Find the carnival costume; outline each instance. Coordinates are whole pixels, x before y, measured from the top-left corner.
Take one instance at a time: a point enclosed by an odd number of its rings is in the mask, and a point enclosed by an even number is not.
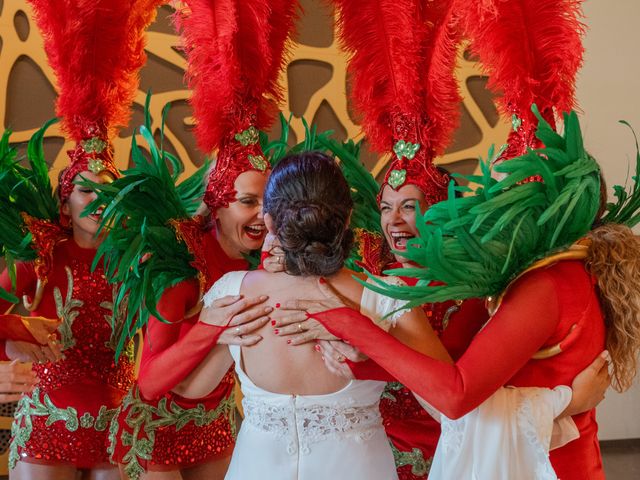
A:
[[[140,327],[147,326],[138,383],[131,391],[113,425],[112,460],[122,464],[129,477],[137,478],[146,470],[172,470],[189,467],[229,456],[234,445],[236,433],[233,368],[206,398],[186,399],[171,391],[207,356],[224,329],[197,322],[202,293],[225,273],[249,268],[246,260],[228,258],[216,237],[214,222],[193,215],[193,210],[183,204],[184,197],[179,191],[183,184],[175,185],[179,172],[175,167],[172,175],[163,164],[164,152],[158,152],[150,167],[141,159],[136,171],[129,172],[116,187],[126,201],[121,203],[117,195],[96,187],[105,203],[114,205],[114,223],[121,237],[115,249],[103,246],[113,281],[123,282],[119,293],[134,303],[121,344]],[[188,64],[187,77],[193,92],[191,102],[196,120],[195,134],[201,151],[208,155],[216,151],[215,165],[209,174],[204,200],[214,220],[217,211],[235,201],[234,182],[242,172],[257,171],[266,175],[269,169],[269,160],[261,145],[259,131],[272,121],[281,93],[276,83],[282,63],[285,42],[293,24],[295,5],[289,2],[188,0],[175,16]],[[198,180],[188,179],[190,185],[182,189],[192,198]],[[158,191],[147,191],[151,184],[158,185]]]
[[[453,298],[489,297],[496,312],[456,364],[449,365],[412,351],[371,326],[370,322],[348,309],[311,315],[319,320],[334,334],[347,340],[369,356],[445,416],[459,420],[442,419],[448,430],[448,443],[443,444],[437,478],[447,478],[451,465],[446,463],[447,450],[462,445],[465,429],[473,425],[466,415],[487,399],[503,385],[519,387],[569,385],[577,373],[588,365],[605,347],[605,326],[599,298],[597,287],[598,279],[588,273],[589,246],[578,241],[585,236],[596,243],[599,230],[589,233],[599,208],[600,188],[599,168],[594,160],[585,152],[576,114],[565,115],[564,136],[557,135],[535,109],[539,121],[537,137],[546,146],[494,167],[509,176],[500,182],[492,179],[489,165],[482,163],[483,176],[468,179],[480,184],[472,196],[457,199],[452,185],[447,201],[437,204],[416,220],[421,236],[409,242],[406,257],[426,268],[407,271],[407,275],[418,278],[417,286],[391,287],[381,283],[375,288],[392,296],[406,299],[413,305]],[[594,410],[572,417],[580,433],[580,438],[551,453],[551,461],[558,478],[604,479],[597,437]],[[639,188],[636,184],[630,196],[618,187],[618,203],[610,206],[604,222],[632,225],[637,222]],[[544,181],[521,182],[539,174]],[[500,456],[488,457],[498,465],[502,465]],[[442,281],[442,285],[429,285],[432,280]],[[640,174],[640,154],[635,179]],[[466,466],[474,469],[471,459]]]
[[[129,348],[117,363],[114,358],[115,342],[112,331],[122,320],[122,306],[114,301],[114,290],[107,282],[100,262],[92,269],[95,250],[80,247],[73,238],[69,217],[61,213],[59,206],[68,200],[81,173],[87,171],[97,175],[109,174],[110,180],[119,175],[114,163],[111,140],[129,120],[131,104],[138,85],[138,73],[144,62],[144,30],[154,17],[157,1],[99,1],[79,7],[76,2],[55,2],[32,0],[35,19],[43,35],[48,60],[56,75],[59,91],[56,107],[64,133],[77,144],[69,153],[70,165],[61,174],[58,188],[59,204],[51,187],[42,148],[42,137],[50,122],[33,137],[28,150],[30,170],[3,158],[2,189],[11,188],[11,195],[3,198],[3,217],[13,215],[11,223],[2,226],[5,234],[21,241],[19,250],[2,249],[10,260],[0,280],[2,287],[24,298],[25,307],[34,315],[60,320],[56,335],[65,355],[60,361],[32,365],[40,381],[34,391],[20,399],[15,413],[9,457],[10,468],[18,461],[89,468],[108,465],[107,438],[109,423],[133,381],[134,361]],[[2,311],[9,305],[2,300]]]
[[[334,142],[327,146],[342,159],[341,166],[351,187],[355,206],[351,224],[355,231],[360,266],[378,276],[385,270],[396,266],[380,227],[379,203],[385,186],[398,190],[408,184],[414,185],[423,193],[427,207],[446,198],[448,176],[435,167],[433,159],[444,151],[458,122],[460,97],[454,73],[461,33],[452,1],[426,3],[407,0],[401,2],[381,0],[372,1],[335,1],[339,9],[340,38],[345,49],[350,55],[349,70],[353,82],[351,93],[355,109],[362,115],[362,129],[375,152],[391,155],[391,162],[381,186],[360,164],[357,158],[358,149],[349,144],[340,146]],[[439,424],[418,403],[411,392],[398,382],[391,382],[383,394],[381,408],[386,432],[390,439],[401,479],[426,478],[440,433]],[[464,303],[452,301],[426,304],[422,307],[431,325],[454,358],[460,355],[483,322],[483,306],[478,300],[471,300]],[[353,364],[365,375],[366,364]],[[403,281],[413,285],[413,279],[404,276]]]

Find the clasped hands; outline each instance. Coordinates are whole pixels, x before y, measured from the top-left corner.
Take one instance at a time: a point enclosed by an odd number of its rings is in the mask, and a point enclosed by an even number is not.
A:
[[[24,326],[29,332],[37,343],[7,340],[6,343],[6,354],[10,359],[25,362],[35,362],[39,363],[54,362],[64,358],[62,347],[59,342],[56,333],[57,329],[60,324],[60,320],[37,316],[23,316],[21,319]]]

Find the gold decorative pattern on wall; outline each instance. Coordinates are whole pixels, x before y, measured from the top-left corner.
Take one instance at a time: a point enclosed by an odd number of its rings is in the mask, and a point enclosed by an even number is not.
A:
[[[360,131],[351,114],[345,92],[347,87],[346,58],[337,43],[330,8],[318,0],[302,0],[305,13],[298,24],[299,43],[291,43],[290,58],[280,80],[287,93],[282,109],[287,118],[293,111],[291,127],[295,140],[304,137],[302,118],[318,123],[321,129],[332,128],[338,138],[361,138]],[[46,60],[40,35],[31,18],[31,6],[24,0],[0,0],[0,111],[3,129],[13,129],[12,141],[22,147],[41,124],[54,115],[55,78]],[[190,129],[193,121],[188,103],[189,92],[182,82],[185,62],[177,47],[178,39],[171,26],[171,8],[166,6],[159,9],[156,21],[149,30],[147,44],[148,62],[141,74],[141,84],[136,96],[132,122],[114,142],[118,168],[127,168],[133,125],[140,125],[147,88],[154,92],[150,107],[154,132],[160,128],[162,107],[168,102],[173,103],[164,129],[167,147],[181,159],[188,174],[202,163],[202,156],[197,150]],[[469,174],[477,168],[477,155],[485,155],[490,145],[504,143],[510,126],[499,119],[489,93],[484,88],[486,78],[482,76],[477,64],[461,51],[457,73],[464,98],[461,126],[447,152],[437,163],[449,166],[451,170]],[[69,142],[65,143],[58,124],[47,131],[45,150],[51,163],[52,178],[57,178],[57,172],[67,164],[66,150],[72,147]],[[364,161],[376,176],[384,171],[387,158],[377,158],[365,150]]]

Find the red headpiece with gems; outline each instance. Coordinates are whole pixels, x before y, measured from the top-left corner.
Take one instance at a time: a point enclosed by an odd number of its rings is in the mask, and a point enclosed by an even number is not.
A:
[[[139,71],[146,61],[144,50],[144,31],[155,16],[155,9],[163,0],[94,0],[90,2],[78,2],[74,0],[29,0],[33,7],[36,21],[44,40],[44,45],[49,62],[56,75],[58,88],[56,108],[57,115],[62,118],[62,128],[67,137],[76,142],[76,147],[69,151],[70,166],[62,172],[59,187],[60,198],[63,203],[72,192],[74,179],[80,172],[87,171],[97,174],[107,172],[115,176],[119,174],[114,162],[111,141],[117,134],[120,128],[127,125],[131,114],[130,107],[133,101],[139,81]]]
[[[431,204],[446,198],[448,180],[433,164],[434,156],[442,154],[459,120],[459,93],[454,73],[459,37],[451,1],[427,2],[416,0],[382,0],[364,1],[338,0],[342,44],[351,55],[349,69],[352,77],[352,96],[355,109],[362,115],[362,127],[373,149],[380,153],[390,153],[392,158],[380,192],[387,184],[396,190],[407,184],[416,185],[425,195],[427,202]]]
[[[187,77],[192,93],[191,102],[196,120],[195,133],[200,150],[209,155],[217,150],[217,161],[210,174],[204,200],[212,212],[235,201],[234,181],[241,173],[252,170],[266,173],[269,164],[260,147],[258,130],[267,128],[275,116],[276,107],[282,98],[282,92],[277,83],[283,60],[285,42],[291,32],[295,16],[296,3],[289,0],[264,0],[252,1],[249,7],[243,0],[184,0],[184,8],[175,16],[188,62]]]

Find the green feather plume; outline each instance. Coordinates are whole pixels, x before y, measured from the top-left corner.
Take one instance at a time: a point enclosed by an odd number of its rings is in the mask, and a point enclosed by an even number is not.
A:
[[[15,149],[10,146],[10,130],[5,131],[0,140],[0,251],[6,262],[12,282],[12,288],[15,289],[15,261],[32,261],[37,258],[38,253],[31,234],[26,227],[22,214],[26,214],[37,219],[58,223],[59,217],[59,203],[50,183],[47,164],[44,156],[43,141],[46,130],[59,120],[53,119],[45,123],[30,139],[27,149],[28,167],[21,165]],[[18,304],[18,298],[0,287],[0,298]]]
[[[103,260],[105,273],[110,282],[119,284],[115,304],[128,300],[128,308],[125,323],[117,342],[116,359],[120,355],[124,347],[139,328],[147,324],[150,314],[162,319],[156,308],[164,291],[184,280],[197,277],[198,272],[191,264],[193,257],[184,242],[178,239],[170,220],[190,219],[200,204],[204,191],[204,178],[208,170],[207,162],[193,174],[178,185],[177,180],[183,169],[181,161],[163,149],[164,129],[164,119],[168,111],[168,105],[163,110],[162,127],[160,133],[160,146],[155,142],[151,129],[148,95],[145,110],[145,125],[140,127],[139,131],[149,149],[150,159],[146,157],[137,143],[136,136],[132,138],[132,167],[124,172],[122,177],[109,184],[82,183],[96,191],[97,197],[87,208],[83,214],[89,214],[104,206],[99,232],[105,235],[94,260],[93,268]]]

